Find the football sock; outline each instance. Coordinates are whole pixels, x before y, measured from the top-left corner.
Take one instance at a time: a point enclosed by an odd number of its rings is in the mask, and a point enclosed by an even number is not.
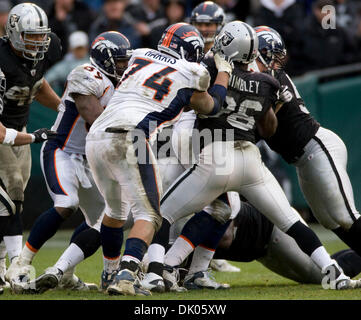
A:
[[[40,215],[36,220],[32,228],[29,236],[27,241],[28,247],[37,251],[41,248],[43,244],[55,234],[64,220],[64,218],[57,212],[55,208],[51,208]]]
[[[92,255],[97,251],[101,244],[100,232],[93,228],[88,228],[79,233],[74,239],[73,242],[75,244],[81,249],[84,254],[84,259]]]
[[[187,222],[182,229],[181,236],[191,242],[195,248],[197,246],[205,240],[209,234],[213,229],[217,222],[211,215],[204,211],[200,211],[202,212],[197,213],[190,219]]]
[[[85,221],[81,223],[74,231],[70,240],[70,243],[74,242],[75,237],[80,233],[83,231],[87,230],[91,227],[89,226],[88,225]]]
[[[230,220],[223,224],[216,222],[213,228],[204,241],[196,248],[194,252],[192,261],[189,270],[189,274],[195,273],[199,271],[205,271],[208,269],[210,261],[211,261],[214,255],[219,242],[226,231],[232,220]]]
[[[75,243],[71,243],[68,248],[67,248],[59,259],[54,266],[59,269],[64,273],[70,269],[71,268],[72,269],[79,263],[84,260],[84,254],[82,250]]]
[[[344,230],[344,229],[340,227],[332,231],[343,241],[358,254],[361,256],[361,218],[358,218],[353,224],[349,230]]]
[[[21,235],[17,235],[15,236],[4,236],[4,238],[3,238],[5,243],[8,255],[9,261],[11,262],[13,258],[14,258],[20,255],[22,246],[23,245],[22,240],[23,242],[23,236]],[[20,251],[19,249],[20,247]]]
[[[126,241],[125,250],[122,259],[122,261],[133,261],[137,263],[138,265],[141,260],[142,260],[144,255],[147,250],[148,247],[146,243],[142,239],[136,238],[128,238]]]
[[[215,251],[214,249],[207,248],[201,245],[198,245],[194,251],[193,258],[189,269],[188,274],[192,274],[201,271],[205,271],[208,269],[210,261],[211,261],[214,255]]]
[[[195,248],[193,244],[187,239],[183,236],[182,235],[178,237],[165,256],[164,262],[166,265],[173,266],[177,266],[181,264],[194,249]]]
[[[324,247],[322,246],[321,246],[314,250],[310,257],[312,257],[311,258],[321,270],[330,265],[333,263],[331,258]]]
[[[307,226],[300,221],[298,221],[292,225],[288,230],[286,233],[294,239],[302,251],[308,255],[309,256],[318,248],[322,245],[316,234]]]
[[[101,223],[101,230],[100,235],[102,248],[103,250],[103,254],[104,270],[108,273],[110,273],[117,269],[119,265],[120,253],[123,241],[123,228],[114,228],[108,227]]]

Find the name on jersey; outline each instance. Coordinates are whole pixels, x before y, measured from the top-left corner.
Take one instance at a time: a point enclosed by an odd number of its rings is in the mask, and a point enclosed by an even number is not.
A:
[[[259,86],[260,82],[258,81],[253,80],[245,81],[241,78],[235,75],[232,75],[229,82],[229,87],[231,87],[240,91],[241,91],[258,94],[259,90]]]
[[[149,51],[145,53],[145,56],[152,57],[150,58],[156,59],[160,61],[172,64],[174,64],[176,63],[176,59],[164,56],[155,51]]]

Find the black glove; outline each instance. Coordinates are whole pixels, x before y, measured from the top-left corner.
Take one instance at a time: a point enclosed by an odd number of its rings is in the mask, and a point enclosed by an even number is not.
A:
[[[57,135],[57,132],[49,130],[50,129],[45,128],[41,128],[33,132],[32,134],[35,138],[36,139],[32,142],[35,143],[41,143],[47,140],[55,139]]]

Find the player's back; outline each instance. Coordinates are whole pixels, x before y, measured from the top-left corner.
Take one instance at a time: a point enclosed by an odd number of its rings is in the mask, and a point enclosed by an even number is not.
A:
[[[47,148],[60,148],[66,152],[71,153],[85,154],[85,139],[88,132],[87,126],[85,120],[80,116],[72,96],[73,93],[84,95],[93,95],[99,99],[101,106],[105,107],[114,92],[114,85],[100,69],[89,63],[75,67],[68,76],[65,90],[61,102],[58,115],[52,129],[58,132],[57,138],[47,142]]]
[[[210,117],[199,120],[199,129],[208,128],[212,130],[218,129],[222,130],[222,140],[228,140],[233,136],[227,135],[226,130],[233,130],[234,140],[246,140],[255,143],[255,138],[256,122],[268,109],[274,105],[278,97],[277,93],[279,89],[279,82],[275,79],[268,75],[256,72],[245,71],[240,68],[240,64],[236,63],[231,77],[230,78],[224,108],[221,115],[215,118]],[[221,137],[213,137],[217,139]]]
[[[206,90],[209,83],[209,75],[207,70],[202,66],[197,63],[189,62],[183,59],[176,59],[170,56],[151,49],[137,49],[133,54],[128,68],[124,73],[122,78],[113,96],[102,115],[95,121],[91,128],[91,133],[99,130],[103,131],[108,127],[120,127],[126,130],[137,128],[142,129],[145,133],[147,137],[156,132],[165,126],[169,126],[177,120],[185,106],[189,104],[190,98],[194,90]]]

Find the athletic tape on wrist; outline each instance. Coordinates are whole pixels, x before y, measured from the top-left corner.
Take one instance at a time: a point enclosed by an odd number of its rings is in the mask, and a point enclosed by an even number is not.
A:
[[[6,133],[2,144],[7,145],[14,145],[16,137],[18,132],[17,131],[13,129],[8,129],[7,127],[6,132]]]

